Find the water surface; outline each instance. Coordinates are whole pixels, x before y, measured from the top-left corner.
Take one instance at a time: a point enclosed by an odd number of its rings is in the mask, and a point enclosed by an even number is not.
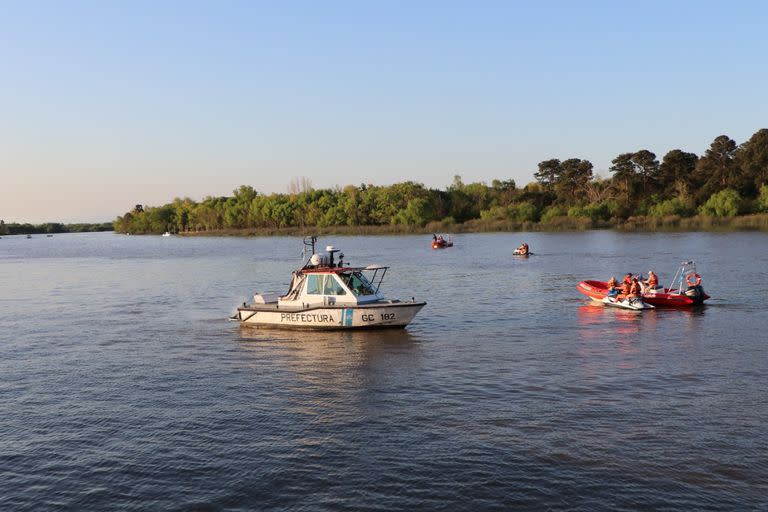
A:
[[[556,234],[484,234],[456,236],[454,248],[433,252],[429,236],[327,237],[319,243],[339,246],[353,264],[391,264],[383,289],[391,297],[423,299],[429,302],[407,330],[329,333],[247,330],[225,319],[253,291],[284,290],[301,254],[301,241],[291,238],[200,238],[119,236],[111,233],[1,238],[0,251],[0,510],[494,510],[527,509],[625,510],[651,509],[765,510],[768,506],[768,358],[766,354],[768,279],[768,235],[756,233],[631,234],[591,232]],[[681,259],[695,259],[712,301],[703,309],[636,313],[594,306],[574,289],[579,280],[655,270],[666,285]],[[526,260],[509,256],[523,239],[538,254]]]

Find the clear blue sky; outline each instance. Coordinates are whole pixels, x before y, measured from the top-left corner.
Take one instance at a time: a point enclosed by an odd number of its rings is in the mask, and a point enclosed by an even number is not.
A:
[[[513,178],[520,186],[531,181],[538,162],[550,158],[586,157],[604,175],[616,154],[647,147],[660,157],[674,147],[702,154],[717,135],[727,134],[740,143],[768,122],[768,2],[653,1],[635,2],[455,2],[127,1],[0,1],[0,218],[10,221],[109,221],[138,203],[160,205],[180,196],[228,195],[235,187],[247,183],[264,192],[285,192],[292,177],[308,177],[316,187],[413,180],[444,189],[458,173],[466,182]]]

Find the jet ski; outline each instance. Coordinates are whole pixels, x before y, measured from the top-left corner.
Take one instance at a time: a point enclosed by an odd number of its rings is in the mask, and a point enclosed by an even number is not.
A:
[[[617,296],[607,296],[601,301],[606,305],[619,308],[638,311],[651,309],[655,309],[655,306],[646,303],[640,298],[625,298],[621,299]]]

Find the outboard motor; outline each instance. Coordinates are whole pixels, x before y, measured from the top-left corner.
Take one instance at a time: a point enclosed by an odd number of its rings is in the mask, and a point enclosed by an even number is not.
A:
[[[692,285],[694,286],[689,286],[685,292],[686,296],[693,298],[696,303],[700,303],[703,302],[705,294],[702,285]]]

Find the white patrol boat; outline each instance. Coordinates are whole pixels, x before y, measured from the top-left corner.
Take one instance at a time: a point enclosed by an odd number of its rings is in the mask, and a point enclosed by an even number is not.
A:
[[[302,267],[292,272],[292,278],[288,292],[282,296],[272,293],[256,294],[252,304],[244,303],[233,317],[245,326],[318,330],[368,329],[381,328],[402,328],[409,324],[427,302],[391,300],[384,297],[379,288],[389,267],[372,265],[361,267],[343,266],[344,255],[340,252],[338,264],[333,259],[338,250],[331,246],[326,247],[326,254],[315,254],[316,236],[304,238],[305,247],[311,247],[312,255]]]

